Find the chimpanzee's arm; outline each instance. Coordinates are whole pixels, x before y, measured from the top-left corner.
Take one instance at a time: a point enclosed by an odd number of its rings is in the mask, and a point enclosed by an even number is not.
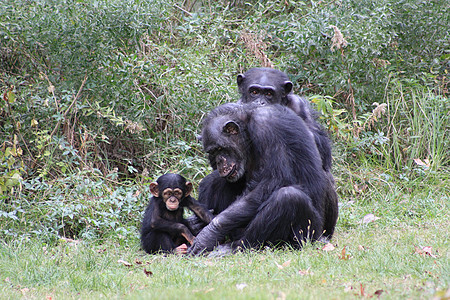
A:
[[[198,216],[201,220],[207,224],[209,224],[214,217],[214,215],[205,207],[192,197],[188,196],[183,200],[186,204],[186,206]]]
[[[252,199],[259,193],[253,191],[232,203],[228,208],[214,218],[197,236],[193,244],[188,250],[188,254],[195,255],[199,254],[206,250],[210,251],[219,243],[223,241],[226,235],[232,231],[233,229],[241,227],[249,222],[256,213],[260,202],[256,199]]]
[[[157,206],[156,206],[154,210],[152,215],[152,219],[150,225],[153,230],[157,230],[167,232],[171,234],[182,236],[190,243],[193,244],[194,237],[188,228],[184,224],[174,221],[165,219],[161,217],[161,213]]]

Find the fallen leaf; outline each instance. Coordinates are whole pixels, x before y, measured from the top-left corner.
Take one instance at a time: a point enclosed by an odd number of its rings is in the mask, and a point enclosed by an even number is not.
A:
[[[430,246],[426,246],[421,248],[417,246],[415,246],[415,252],[413,253],[418,254],[424,256],[428,255],[434,258],[438,257],[436,255],[432,254],[432,247]]]
[[[135,260],[135,264],[139,265],[143,264],[143,262],[136,258]]]
[[[279,265],[279,264],[275,262],[275,263],[279,269],[282,269],[289,266],[291,262],[291,260],[289,260],[285,262],[281,265]]]
[[[421,249],[425,252],[424,253],[434,258],[438,257],[437,256],[432,254],[432,247],[430,246],[426,246]]]
[[[375,291],[374,295],[378,296],[379,298],[381,295],[384,291],[385,290],[380,289],[376,291]]]
[[[428,159],[425,159],[423,162],[421,159],[417,158],[418,159],[414,159],[414,161],[417,165],[422,166],[428,168],[430,167],[430,163]]]
[[[132,264],[128,262],[121,259],[117,261],[117,262],[122,264],[127,267],[131,267],[132,265]]]
[[[298,274],[302,276],[308,275],[312,275],[315,273],[311,272],[310,273],[310,268],[309,268],[305,270],[300,270],[299,269]]]
[[[370,214],[365,215],[359,223],[362,224],[368,224],[368,223],[376,221],[376,220],[380,219],[380,217],[376,217],[374,214],[370,213]]]
[[[341,250],[341,255],[338,257],[343,260],[347,260],[351,257],[350,256],[349,254],[346,254],[346,247],[345,245],[342,251]]]
[[[360,245],[359,244],[358,249],[361,251],[365,251],[366,250],[364,246]]]
[[[48,92],[51,93],[53,93],[55,90],[55,86],[54,86],[51,84],[48,88]]]
[[[148,271],[145,267],[144,270],[144,272],[147,277],[154,275],[153,274],[153,272],[152,271]]]
[[[324,251],[331,251],[335,249],[335,247],[332,243],[328,243],[324,245],[322,249]]]

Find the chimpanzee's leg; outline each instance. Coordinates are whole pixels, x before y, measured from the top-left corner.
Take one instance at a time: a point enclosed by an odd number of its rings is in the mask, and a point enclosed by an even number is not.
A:
[[[142,247],[147,253],[152,254],[161,251],[165,252],[169,252],[176,248],[179,245],[176,245],[169,234],[162,232],[149,231],[146,235],[141,237],[141,243]]]
[[[321,216],[313,205],[309,196],[303,192],[299,186],[290,186],[281,188],[273,193],[259,208],[257,214],[247,227],[240,241],[244,246],[254,246],[266,243],[276,243],[280,241],[285,241],[296,247],[301,247],[301,243],[307,239],[316,240],[321,236],[323,227],[323,220]]]

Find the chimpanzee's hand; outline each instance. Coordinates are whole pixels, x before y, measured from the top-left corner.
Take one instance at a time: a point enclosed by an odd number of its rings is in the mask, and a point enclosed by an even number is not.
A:
[[[223,239],[223,235],[219,231],[213,221],[201,231],[194,240],[194,242],[188,250],[187,253],[189,255],[199,255],[207,251],[211,251],[217,245],[219,241]]]

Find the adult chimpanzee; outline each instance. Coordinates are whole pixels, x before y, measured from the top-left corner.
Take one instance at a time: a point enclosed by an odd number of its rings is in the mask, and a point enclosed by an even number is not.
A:
[[[313,135],[315,143],[320,153],[323,168],[326,172],[330,185],[334,185],[334,181],[331,171],[331,165],[332,161],[331,152],[331,143],[326,132],[317,121],[317,112],[311,108],[307,100],[292,93],[292,89],[293,85],[286,74],[278,70],[267,68],[252,68],[243,74],[237,75],[237,81],[241,97],[237,103],[253,103],[261,105],[281,104],[290,108],[305,121],[304,122]],[[246,185],[246,180],[242,178],[236,182],[229,182],[219,176],[219,172],[216,170],[203,179],[199,186],[199,202],[204,203],[208,208],[213,209],[215,214],[219,213],[229,206],[243,191]],[[327,228],[327,236],[331,237],[334,229],[334,225]],[[195,227],[195,218],[189,219]],[[216,191],[212,195],[208,191]],[[337,211],[337,208],[330,211]]]
[[[212,111],[203,122],[202,138],[204,149],[208,154],[210,163],[215,171],[203,185],[203,196],[213,198],[217,196],[229,205],[212,220],[198,235],[187,253],[198,254],[205,250],[210,250],[225,239],[230,233],[236,246],[251,247],[266,244],[286,243],[298,248],[307,239],[316,240],[323,236],[332,236],[338,215],[337,198],[333,183],[326,174],[313,135],[303,119],[298,117],[291,109],[278,105],[267,106],[231,104],[221,106]],[[222,199],[220,193],[225,191],[229,192]],[[225,178],[230,189],[222,182]]]
[[[194,237],[183,216],[184,206],[193,211],[198,217],[207,224],[212,220],[213,215],[190,195],[192,188],[192,183],[186,181],[184,177],[178,174],[173,174],[169,173],[159,177],[156,182],[150,183],[150,190],[153,195],[143,217],[141,232],[141,244],[143,249],[148,253],[154,253],[159,251],[163,251],[167,252],[172,251],[179,254],[183,254],[187,252],[187,247],[186,243],[193,244]]]
[[[331,171],[332,156],[331,155],[331,144],[326,132],[317,121],[317,112],[311,108],[307,99],[300,97],[292,92],[293,85],[286,74],[279,70],[268,68],[253,68],[242,74],[237,75],[237,83],[241,97],[238,102],[243,103],[254,103],[262,105],[280,104],[290,108],[305,121],[305,123],[313,134],[315,142],[320,153],[324,170]]]

